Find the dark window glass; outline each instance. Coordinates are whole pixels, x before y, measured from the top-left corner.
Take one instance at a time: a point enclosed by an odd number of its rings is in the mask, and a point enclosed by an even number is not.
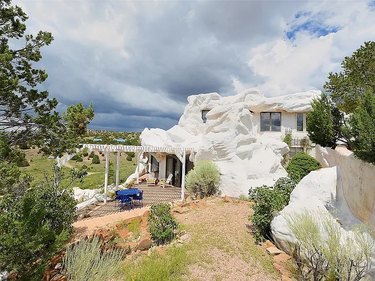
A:
[[[271,113],[271,131],[281,131],[281,113],[279,112],[273,112],[275,113]]]
[[[203,121],[203,123],[206,123],[207,121],[207,116],[206,116],[209,111],[210,110],[202,110],[201,113],[201,117]]]
[[[279,112],[263,112],[261,113],[260,114],[260,118],[261,126],[260,130],[263,131],[281,131],[281,113]]]
[[[303,113],[297,113],[297,131],[303,131],[304,126],[303,117]]]
[[[260,127],[261,131],[270,131],[270,113],[266,112],[267,113],[260,113],[261,129]]]

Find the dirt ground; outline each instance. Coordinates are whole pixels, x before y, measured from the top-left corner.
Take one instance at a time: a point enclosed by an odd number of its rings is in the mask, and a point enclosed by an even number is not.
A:
[[[249,217],[251,210],[248,202],[244,201],[240,201],[224,200],[219,198],[201,201],[195,204],[191,203],[185,207],[175,208],[174,215],[181,224],[186,228],[186,232],[191,234],[193,246],[189,254],[196,257],[195,262],[189,265],[189,280],[260,280],[264,281],[271,280],[281,280],[281,278],[272,265],[272,257],[266,254],[265,249],[259,246],[255,245],[254,240],[249,231]]]

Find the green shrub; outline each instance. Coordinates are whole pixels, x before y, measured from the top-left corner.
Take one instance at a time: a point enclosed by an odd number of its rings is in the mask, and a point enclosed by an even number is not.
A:
[[[157,245],[164,244],[172,240],[175,236],[175,232],[177,229],[178,225],[177,223],[171,214],[170,209],[170,205],[166,203],[160,203],[152,205],[150,210],[150,214],[148,218],[148,223],[151,236],[153,240]]]
[[[136,157],[135,156],[135,153],[133,152],[126,152],[126,154],[132,158]]]
[[[253,214],[250,219],[255,227],[256,240],[263,240],[263,238],[270,238],[270,225],[272,220],[276,214],[280,211],[289,203],[290,195],[294,188],[296,184],[292,179],[286,178],[281,178],[275,182],[273,188],[265,186],[258,187],[254,189],[249,189],[249,198],[254,201],[253,210]]]
[[[360,104],[357,110],[353,114],[350,120],[350,124],[352,129],[352,133],[355,137],[354,142],[354,154],[359,158],[365,161],[375,164],[375,103],[375,95],[371,93],[366,93],[364,99]]]
[[[292,134],[290,133],[286,133],[284,139],[283,137],[283,142],[285,142],[288,146],[289,147],[293,146],[292,145]]]
[[[187,174],[186,179],[186,185],[187,189],[191,195],[198,196],[202,198],[205,197],[215,195],[219,192],[220,174],[218,167],[214,163],[210,161],[199,161],[194,168]]]
[[[126,160],[128,161],[132,161],[132,157],[129,155],[127,155]]]
[[[81,154],[80,154],[76,156],[75,161],[78,162],[83,162],[83,158]]]
[[[87,147],[86,146],[82,151],[82,155],[85,157],[86,157],[90,154],[88,153],[89,151]]]
[[[299,277],[303,280],[361,280],[371,267],[371,258],[374,247],[374,241],[369,234],[359,229],[355,229],[350,236],[344,236],[338,223],[331,218],[327,217],[315,217],[311,214],[307,212],[288,218],[289,227],[297,239],[293,253],[297,264]]]
[[[305,176],[310,172],[318,169],[321,167],[319,162],[312,157],[305,153],[301,152],[299,152],[291,159],[286,169],[290,178],[297,182],[298,182]]]
[[[117,277],[117,270],[125,254],[124,251],[118,249],[109,251],[103,252],[101,248],[101,243],[98,237],[95,237],[91,240],[82,240],[75,244],[67,248],[66,253],[62,260],[63,269],[63,273],[67,278],[68,280],[77,281],[81,281],[88,280],[92,281],[113,280]]]
[[[88,157],[89,158],[93,158],[95,156],[95,152],[93,151],[92,150]]]
[[[100,164],[100,160],[98,155],[94,155],[92,159],[92,164]]]

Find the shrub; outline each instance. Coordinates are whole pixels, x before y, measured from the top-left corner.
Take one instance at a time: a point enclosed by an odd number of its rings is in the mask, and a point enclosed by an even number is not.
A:
[[[69,237],[71,226],[75,218],[75,207],[76,203],[71,193],[66,190],[62,190],[46,183],[40,185],[35,188],[27,189],[22,193],[17,196],[13,196],[5,195],[0,202],[0,227],[1,231],[0,240],[0,269],[10,271],[16,271],[21,280],[41,280],[41,275],[48,260],[58,252]]]
[[[94,155],[92,159],[92,164],[100,164],[100,160],[98,155]]]
[[[83,162],[83,158],[81,154],[77,154],[79,155],[76,155],[75,161],[78,162]]]
[[[127,155],[126,160],[128,161],[132,161],[132,157],[129,155]]]
[[[280,211],[289,203],[290,195],[294,188],[296,184],[292,179],[286,178],[281,178],[275,182],[273,188],[265,186],[258,187],[254,189],[249,189],[249,198],[255,202],[252,208],[254,212],[251,218],[252,223],[255,227],[256,241],[262,240],[270,237],[270,225],[272,220],[276,214]]]
[[[93,151],[92,150],[88,157],[91,158],[93,158],[95,156],[95,152]]]
[[[290,178],[297,182],[298,182],[305,176],[310,172],[318,169],[321,167],[319,162],[312,157],[307,154],[303,152],[299,152],[291,159],[286,169]]]
[[[298,267],[298,272],[302,280],[361,280],[371,267],[371,258],[374,247],[374,241],[371,236],[359,229],[355,230],[350,234],[344,236],[338,223],[331,218],[327,217],[323,218],[316,218],[308,212],[305,212],[287,220],[290,228],[297,240],[293,253]]]
[[[293,146],[292,145],[292,134],[290,133],[286,133],[284,139],[283,137],[283,142],[285,142],[288,146],[289,147]]]
[[[160,204],[155,204],[151,206],[150,213],[148,220],[149,228],[151,236],[153,240],[157,245],[164,244],[172,240],[175,236],[175,232],[178,226],[177,223],[173,217],[170,212],[170,205],[166,203],[158,203]]]
[[[189,193],[195,196],[199,196],[202,198],[208,196],[216,195],[219,192],[220,174],[218,167],[214,163],[210,161],[199,161],[194,168],[187,174],[186,181],[186,186]]]
[[[89,155],[88,151],[89,151],[87,147],[86,147],[82,150],[82,154],[85,158],[86,157]]]
[[[349,122],[351,126],[352,130],[353,136],[355,136],[354,142],[354,153],[357,157],[361,159],[369,162],[375,164],[375,121],[374,123],[375,115],[375,95],[370,93],[366,93],[363,102],[361,102],[357,110],[353,114]]]
[[[126,152],[126,154],[132,158],[136,157],[135,156],[135,153],[133,152]]]
[[[101,244],[98,237],[95,237],[91,240],[82,240],[75,244],[67,248],[66,253],[62,260],[63,269],[63,273],[67,278],[69,280],[75,281],[88,280],[92,281],[113,280],[116,276],[117,269],[125,254],[124,251],[116,249],[114,250],[103,252],[101,248]]]

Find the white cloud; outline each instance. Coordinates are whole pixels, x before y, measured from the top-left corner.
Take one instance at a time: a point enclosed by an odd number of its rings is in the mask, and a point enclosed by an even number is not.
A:
[[[363,2],[341,2],[347,5],[338,5],[337,1],[334,3],[330,2],[308,4],[305,8],[310,13],[306,13],[302,18],[298,18],[293,24],[302,24],[308,20],[319,20],[321,24],[328,26],[338,26],[338,31],[319,37],[303,29],[296,32],[294,40],[290,41],[286,37],[277,39],[251,48],[250,53],[249,66],[254,73],[260,77],[262,77],[264,82],[257,85],[266,95],[275,96],[305,90],[316,88],[321,89],[327,78],[329,72],[335,72],[340,71],[340,64],[345,56],[349,56],[365,41],[373,40],[375,37],[375,30],[371,23],[375,22],[375,12],[369,9],[368,5]]]

